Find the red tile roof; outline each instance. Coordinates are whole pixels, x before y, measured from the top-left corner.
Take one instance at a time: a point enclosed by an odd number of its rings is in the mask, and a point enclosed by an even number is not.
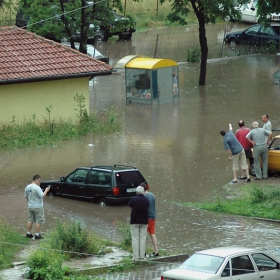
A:
[[[87,55],[58,43],[46,39],[28,31],[15,27],[0,27],[0,84],[24,82],[40,80],[46,80],[99,75],[110,74],[112,69],[110,65],[93,58]]]

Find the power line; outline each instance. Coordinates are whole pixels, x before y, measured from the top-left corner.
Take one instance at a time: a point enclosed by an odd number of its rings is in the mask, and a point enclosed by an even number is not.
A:
[[[36,24],[51,20],[51,19],[55,19],[55,18],[63,16],[61,15],[66,15],[89,7],[100,3],[105,2],[105,0],[100,0],[100,1],[95,3],[93,2],[87,2],[90,3],[82,7],[72,10],[69,11],[61,14],[59,14],[49,18],[41,20],[37,22],[30,24],[27,25],[20,28],[24,29],[30,26],[36,25]]]

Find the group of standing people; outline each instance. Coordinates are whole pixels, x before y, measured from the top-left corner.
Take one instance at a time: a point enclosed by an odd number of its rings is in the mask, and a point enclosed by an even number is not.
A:
[[[146,240],[147,232],[150,234],[154,249],[154,252],[148,256],[153,257],[158,257],[159,255],[157,245],[157,239],[155,233],[155,227],[156,211],[155,206],[156,200],[154,194],[150,192],[148,185],[143,183],[139,185],[136,189],[136,196],[129,201],[128,205],[131,209],[130,224],[132,241],[133,257],[134,261],[143,260],[146,256]]]
[[[263,128],[259,128],[259,124],[256,120],[252,124],[253,129],[251,130],[245,126],[243,119],[238,122],[239,128],[234,135],[231,124],[229,124],[229,130],[227,133],[224,129],[220,130],[220,134],[224,137],[223,140],[224,147],[228,154],[228,159],[232,161],[233,167],[233,178],[232,183],[237,183],[237,171],[239,170],[239,165],[241,168],[241,175],[238,179],[244,179],[250,182],[251,180],[249,175],[250,161],[252,157],[252,147],[254,154],[254,167],[256,176],[255,180],[267,179],[268,175],[268,150],[267,146],[270,144],[272,137],[272,125],[267,114],[263,114],[262,117],[263,124]],[[260,157],[262,161],[262,167],[261,169],[260,162]]]

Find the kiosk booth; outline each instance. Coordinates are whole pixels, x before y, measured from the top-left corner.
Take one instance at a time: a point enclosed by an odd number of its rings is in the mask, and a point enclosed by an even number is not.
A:
[[[126,96],[127,103],[159,104],[166,103],[177,102],[179,98],[178,64],[174,61],[169,59],[163,59],[143,57],[132,55],[123,58],[117,62],[114,68],[125,68],[125,74]]]

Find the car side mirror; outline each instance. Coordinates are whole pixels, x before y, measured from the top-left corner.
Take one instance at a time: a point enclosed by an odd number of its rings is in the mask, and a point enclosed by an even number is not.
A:
[[[253,7],[250,8],[252,9],[250,10],[255,11],[255,8]]]
[[[63,182],[65,181],[65,177],[60,177],[60,181]]]
[[[280,263],[277,263],[277,269],[280,269]]]

